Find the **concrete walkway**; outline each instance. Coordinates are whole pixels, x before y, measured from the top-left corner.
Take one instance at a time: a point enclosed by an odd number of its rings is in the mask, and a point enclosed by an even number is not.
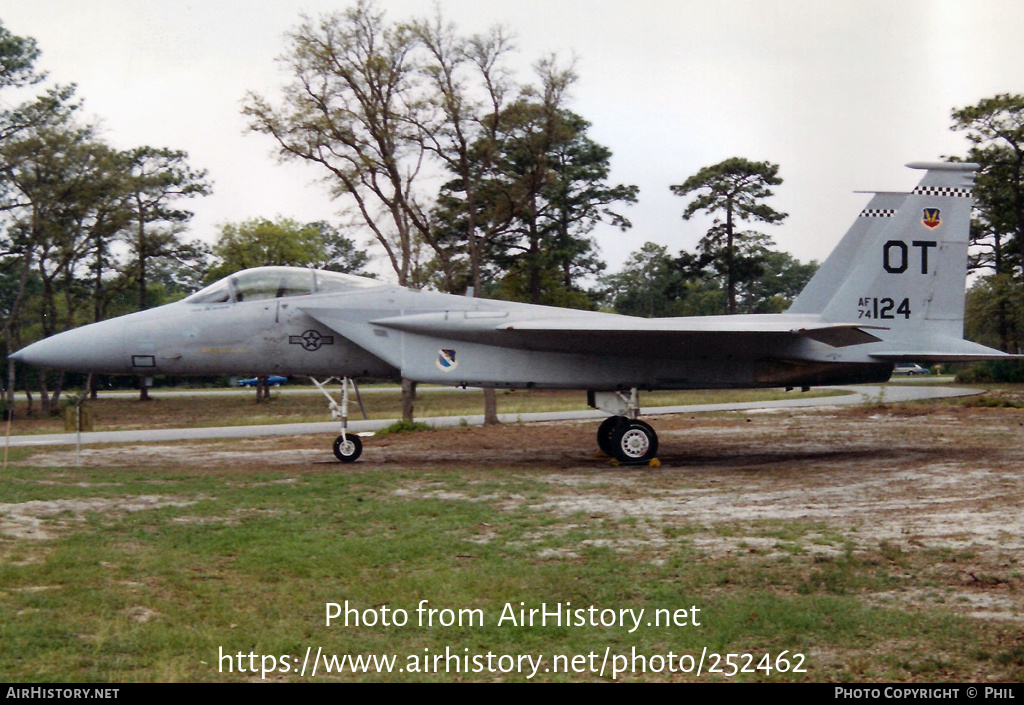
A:
[[[887,386],[864,385],[838,388],[850,393],[843,396],[811,397],[795,397],[787,400],[642,408],[642,416],[666,414],[835,406],[879,402],[886,403],[976,395],[982,390],[965,388],[891,385]],[[337,434],[341,426],[338,421],[312,423],[296,423],[216,427],[93,432],[81,433],[81,444],[152,442],[289,435]],[[502,414],[498,417],[505,423],[598,419],[605,418],[609,414],[596,410]],[[76,444],[76,433],[10,436],[9,447],[71,445]],[[482,425],[484,417],[480,415],[418,418],[418,421],[437,427],[467,425]],[[349,420],[349,431],[358,433],[378,430],[394,423],[395,419]]]

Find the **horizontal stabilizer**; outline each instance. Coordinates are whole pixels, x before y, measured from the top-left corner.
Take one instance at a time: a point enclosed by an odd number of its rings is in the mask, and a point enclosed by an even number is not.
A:
[[[900,349],[885,349],[871,352],[871,357],[880,360],[892,362],[923,362],[927,363],[1024,360],[1024,355],[1007,354],[992,348],[968,341],[954,338],[932,339],[911,344],[906,341],[899,341]]]
[[[871,357],[881,360],[893,362],[913,362],[933,364],[942,363],[993,361],[1024,361],[1024,355],[1016,355],[1003,353],[985,354],[960,354],[936,351],[904,351],[902,352],[891,352],[872,354]]]

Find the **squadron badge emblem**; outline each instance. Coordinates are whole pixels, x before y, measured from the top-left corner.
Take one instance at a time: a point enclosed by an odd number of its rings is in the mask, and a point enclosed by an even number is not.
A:
[[[456,350],[452,349],[440,349],[436,360],[436,364],[438,368],[445,372],[449,372],[455,369],[458,365],[456,358]]]

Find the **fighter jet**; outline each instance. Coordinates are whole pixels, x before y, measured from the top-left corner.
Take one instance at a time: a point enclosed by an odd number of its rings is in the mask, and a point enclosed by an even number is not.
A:
[[[425,383],[467,387],[585,389],[590,405],[611,415],[598,428],[598,447],[622,463],[640,464],[655,460],[659,441],[653,428],[638,418],[640,390],[797,387],[887,382],[897,362],[945,362],[1019,358],[962,339],[969,224],[975,163],[911,163],[908,167],[926,171],[911,193],[876,193],[787,313],[650,319],[490,300],[409,289],[371,279],[319,270],[265,266],[231,275],[176,303],[71,330],[32,344],[14,355],[19,362],[71,371],[139,375],[229,375],[241,370],[258,370],[265,374],[343,378],[346,396],[350,377],[399,377]],[[362,445],[344,423],[333,449],[340,461],[356,460]]]

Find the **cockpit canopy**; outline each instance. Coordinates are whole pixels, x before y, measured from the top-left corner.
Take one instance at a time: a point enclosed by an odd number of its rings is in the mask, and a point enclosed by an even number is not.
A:
[[[323,270],[289,267],[261,267],[242,271],[224,278],[187,297],[184,302],[194,304],[209,304],[254,301],[284,297],[301,296],[319,293],[330,293],[379,286],[380,282],[362,277]]]

